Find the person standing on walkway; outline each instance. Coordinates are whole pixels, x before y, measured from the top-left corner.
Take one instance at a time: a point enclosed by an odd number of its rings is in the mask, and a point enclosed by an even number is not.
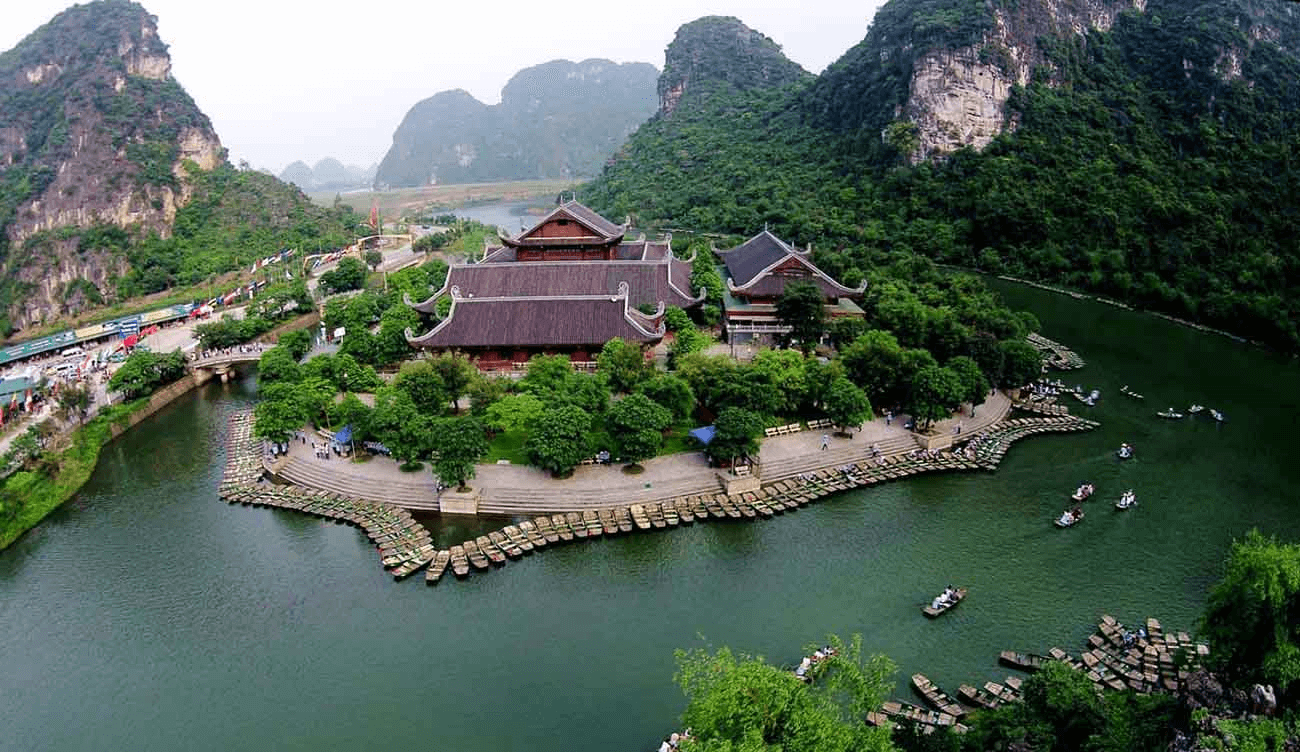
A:
[[[821,450],[827,450],[829,443],[829,435],[823,434],[821,438]]]

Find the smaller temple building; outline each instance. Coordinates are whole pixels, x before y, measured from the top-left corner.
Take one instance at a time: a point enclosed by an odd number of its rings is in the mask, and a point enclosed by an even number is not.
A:
[[[860,300],[867,284],[852,289],[835,280],[812,263],[809,250],[801,251],[789,245],[768,231],[764,231],[740,245],[726,251],[716,250],[725,264],[724,327],[728,340],[733,343],[768,342],[790,330],[778,318],[775,305],[789,283],[799,281],[812,283],[822,291],[828,320],[835,317],[864,317],[864,312],[855,301]]]
[[[566,354],[575,362],[591,362],[606,342],[616,337],[651,347],[665,336],[663,317],[668,305],[689,308],[703,302],[704,294],[691,293],[691,261],[673,256],[668,237],[659,241],[626,240],[626,226],[616,225],[574,200],[558,206],[532,227],[512,237],[501,236],[501,246],[487,249],[481,263],[452,265],[442,288],[425,301],[407,304],[424,313],[435,313],[439,299],[448,297],[452,304],[446,317],[421,336],[406,333],[409,343],[420,348],[464,351],[484,369],[512,368],[536,354]]]

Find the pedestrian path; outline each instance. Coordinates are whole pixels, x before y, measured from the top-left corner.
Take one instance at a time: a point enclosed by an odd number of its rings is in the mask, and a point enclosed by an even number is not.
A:
[[[625,474],[621,465],[595,465],[578,467],[570,478],[558,479],[532,466],[479,464],[471,484],[479,492],[479,513],[509,515],[579,511],[638,501],[660,501],[684,496],[724,491],[718,472],[700,452],[688,452],[654,458],[643,463],[644,471],[636,475]],[[327,439],[309,434],[307,442],[291,442],[288,455],[277,463],[274,472],[281,478],[301,486],[423,510],[438,510],[437,481],[429,471],[402,472],[395,461],[380,456],[361,463],[338,457],[325,460],[315,457],[311,442],[323,443]],[[761,440],[758,475],[765,484],[810,472],[856,463],[872,457],[873,444],[886,456],[908,454],[919,446],[913,433],[903,428],[909,416],[901,415],[888,422],[883,416],[860,426],[851,436],[832,435],[827,449],[821,449],[824,430],[808,430]],[[954,433],[960,423],[963,436],[972,435],[1004,419],[1011,409],[1010,399],[998,391],[975,409],[976,415],[960,414],[934,424],[930,433],[941,436]]]

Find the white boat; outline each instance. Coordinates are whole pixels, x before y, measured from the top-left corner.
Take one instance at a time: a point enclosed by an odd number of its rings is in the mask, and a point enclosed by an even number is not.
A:
[[[1080,485],[1076,491],[1071,496],[1072,499],[1076,501],[1082,501],[1090,497],[1094,491],[1094,487],[1090,484],[1085,483]]]
[[[1121,445],[1121,446],[1117,452],[1117,456],[1121,459],[1128,459],[1132,457],[1134,453],[1133,447],[1125,443]]]
[[[1059,528],[1066,528],[1071,527],[1081,522],[1084,517],[1084,513],[1081,509],[1076,513],[1071,510],[1065,510],[1059,517],[1054,520],[1054,525]]]
[[[1223,422],[1224,418],[1223,414],[1219,411],[1214,409],[1210,409],[1209,412],[1213,419],[1219,422]]]
[[[1169,419],[1180,419],[1184,417],[1184,414],[1176,411],[1172,408],[1170,408],[1164,411],[1160,411],[1156,413],[1159,417]]]
[[[1192,404],[1188,409],[1189,414],[1196,414],[1204,410],[1204,406],[1196,404]]]
[[[1125,510],[1137,505],[1136,496],[1132,490],[1128,490],[1122,495],[1120,500],[1115,504],[1115,508],[1119,510]]]
[[[1140,400],[1146,398],[1142,394],[1132,391],[1127,384],[1120,388],[1122,393],[1135,399],[1139,399]]]

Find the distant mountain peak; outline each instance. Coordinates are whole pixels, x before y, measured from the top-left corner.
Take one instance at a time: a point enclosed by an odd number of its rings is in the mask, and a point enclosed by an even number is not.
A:
[[[779,87],[812,79],[813,75],[785,56],[775,41],[747,26],[737,18],[726,16],[706,16],[681,26],[665,52],[665,67],[658,83],[659,110],[662,115],[671,115],[687,91],[708,82],[718,82],[740,91]]]
[[[655,112],[656,69],[647,63],[616,63],[601,58],[580,61],[554,60],[520,70],[503,86],[501,104],[487,106],[459,88],[440,92],[415,104],[395,131],[392,146],[378,168],[374,183],[379,186],[408,186],[500,180],[594,176],[626,137]]]

